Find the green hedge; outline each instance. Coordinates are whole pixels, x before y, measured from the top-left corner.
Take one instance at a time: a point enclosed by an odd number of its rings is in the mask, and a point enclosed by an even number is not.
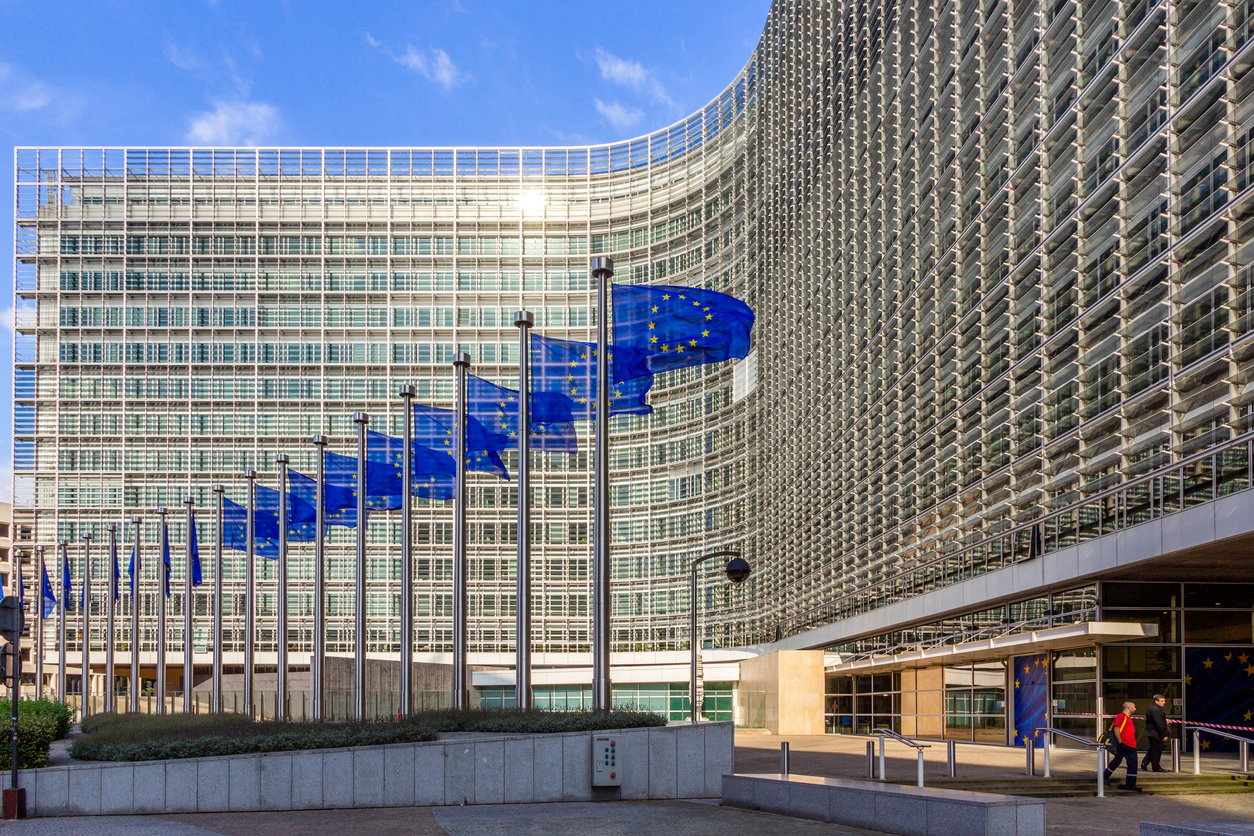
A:
[[[436,739],[440,732],[552,733],[661,726],[668,722],[662,715],[636,711],[580,712],[518,711],[510,709],[479,710],[426,712],[405,718],[365,722],[254,722],[239,714],[203,715],[95,715],[82,722],[83,736],[74,740],[70,756],[82,760],[107,761],[138,761],[428,741]]]
[[[24,714],[19,711],[18,730],[18,769],[40,768],[48,765],[50,745],[57,736],[57,722],[49,716],[36,714]],[[10,748],[6,745],[3,749],[4,755],[0,760],[6,767],[11,763]],[[9,740],[8,731],[11,727],[11,715],[6,715],[4,739]]]
[[[67,735],[74,719],[75,709],[65,703],[48,699],[23,699],[18,702],[19,717],[28,716],[39,716],[49,718],[55,725],[55,739],[61,739]],[[7,722],[11,715],[11,702],[7,699],[0,699],[0,722]]]

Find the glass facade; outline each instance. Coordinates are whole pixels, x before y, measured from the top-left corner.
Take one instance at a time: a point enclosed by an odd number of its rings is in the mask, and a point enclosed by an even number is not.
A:
[[[453,352],[470,351],[478,374],[511,385],[518,374],[512,311],[525,306],[552,336],[589,340],[597,314],[586,265],[591,254],[612,255],[620,282],[688,283],[735,293],[756,309],[755,352],[746,361],[664,374],[653,387],[654,416],[616,418],[612,429],[613,649],[623,651],[681,650],[687,645],[685,569],[707,548],[738,547],[756,568],[746,584],[702,589],[703,645],[741,646],[788,636],[1250,488],[1254,391],[1248,385],[1254,293],[1249,162],[1254,123],[1248,79],[1251,8],[1247,2],[779,1],[745,69],[705,108],[661,131],[622,143],[578,148],[16,149],[15,498],[40,545],[68,538],[77,574],[82,535],[138,513],[149,554],[156,543],[156,510],[189,495],[205,510],[215,481],[242,500],[241,470],[256,467],[272,485],[278,451],[309,473],[314,432],[351,453],[352,412],[369,412],[375,429],[399,432],[398,386],[413,383],[423,401],[451,405]],[[534,525],[537,651],[562,654],[589,650],[590,455],[537,455]],[[513,653],[513,486],[475,475],[470,507],[471,651]],[[416,640],[420,651],[449,650],[451,530],[448,507],[421,502],[417,514]],[[397,515],[376,514],[369,527],[369,649],[399,649]],[[338,529],[329,551],[329,651],[352,649],[352,532]],[[1243,642],[1250,625],[1225,609],[1168,610],[1162,625],[1189,642]],[[945,680],[922,689],[947,727],[978,729],[987,696]],[[296,547],[292,559],[293,650],[310,649],[311,548]],[[228,650],[240,651],[243,556],[228,551]],[[1086,600],[1048,601],[996,616],[1014,623],[1092,611]],[[263,565],[259,620],[262,650],[273,649],[274,574]],[[868,690],[872,716],[899,716],[896,685]],[[1130,657],[1106,675],[1128,683],[1148,661]],[[985,626],[978,613],[934,628],[974,633]],[[208,591],[186,605],[175,591],[171,639],[184,605],[206,613]],[[214,542],[209,514],[200,511],[200,543]],[[181,514],[173,516],[172,542],[183,542]],[[1164,649],[1163,675],[1181,669]]]

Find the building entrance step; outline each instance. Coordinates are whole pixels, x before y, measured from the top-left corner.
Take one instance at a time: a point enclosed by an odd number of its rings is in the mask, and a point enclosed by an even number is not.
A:
[[[1096,777],[1085,778],[1071,777],[1062,778],[1022,777],[1008,776],[1004,778],[978,780],[966,779],[933,779],[928,781],[928,786],[1012,795],[1048,798],[1094,796],[1096,791]],[[1254,793],[1254,775],[1195,775],[1170,773],[1138,776],[1138,785],[1144,794],[1159,795]],[[1123,788],[1123,775],[1117,775],[1114,783],[1106,784],[1106,792],[1112,794],[1125,794],[1129,792]]]

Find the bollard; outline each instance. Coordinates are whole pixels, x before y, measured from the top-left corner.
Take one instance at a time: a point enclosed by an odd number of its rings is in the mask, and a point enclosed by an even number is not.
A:
[[[1050,736],[1047,731],[1042,737],[1043,776],[1047,779],[1051,777],[1050,755]]]
[[[878,756],[879,760],[878,779],[880,781],[886,781],[885,756],[885,735],[879,735],[879,749]]]
[[[1025,741],[1026,761],[1026,774],[1029,776],[1035,776],[1035,742],[1030,737]]]
[[[873,740],[868,740],[866,746],[866,776],[868,780],[875,778],[875,744]]]
[[[781,742],[781,777],[787,780],[789,773],[789,742]]]
[[[1178,773],[1181,771],[1180,755],[1180,741],[1172,737],[1171,742],[1171,763],[1173,772]]]
[[[952,740],[946,741],[947,749],[947,772],[949,778],[956,778],[956,742]]]
[[[922,748],[918,749],[917,774],[917,787],[924,787],[924,752]]]
[[[1193,755],[1194,765],[1193,774],[1197,775],[1201,773],[1200,764],[1200,731],[1194,729],[1193,736]]]
[[[1247,741],[1242,741],[1239,743],[1240,751],[1240,769],[1243,774],[1248,774],[1250,770],[1249,765],[1249,745]]]
[[[1098,760],[1097,785],[1097,798],[1104,798],[1105,774],[1107,750],[1102,746],[1097,746]]]

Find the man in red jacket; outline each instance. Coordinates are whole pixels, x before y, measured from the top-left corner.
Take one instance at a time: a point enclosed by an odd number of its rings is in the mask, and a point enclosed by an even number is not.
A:
[[[1136,709],[1135,702],[1123,702],[1122,712],[1113,719],[1110,727],[1119,737],[1118,753],[1104,771],[1104,781],[1110,784],[1114,772],[1122,761],[1126,766],[1126,779],[1124,789],[1141,793],[1141,788],[1136,786],[1137,766],[1136,733],[1132,715]]]

